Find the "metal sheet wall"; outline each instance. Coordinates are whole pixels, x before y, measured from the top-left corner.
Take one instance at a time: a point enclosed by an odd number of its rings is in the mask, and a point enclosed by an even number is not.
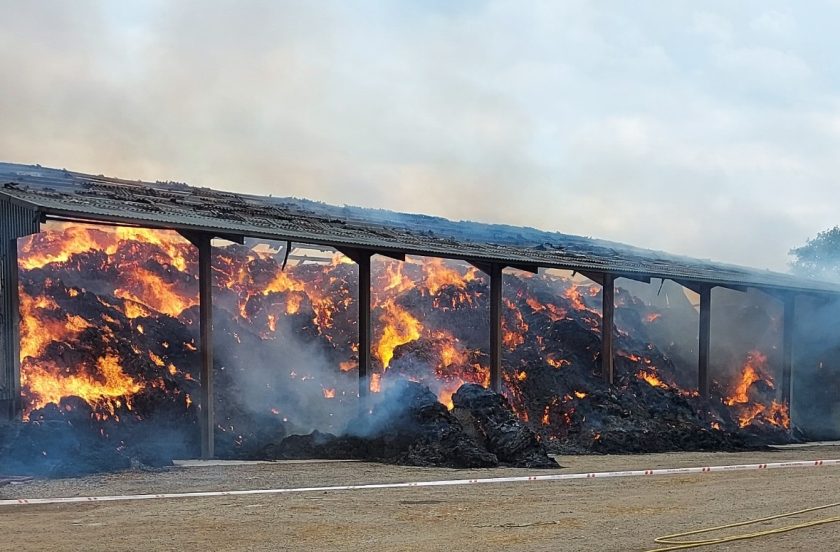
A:
[[[40,216],[35,210],[15,205],[4,199],[0,199],[0,418],[17,416],[20,410],[19,313],[17,247],[17,238],[40,232]]]

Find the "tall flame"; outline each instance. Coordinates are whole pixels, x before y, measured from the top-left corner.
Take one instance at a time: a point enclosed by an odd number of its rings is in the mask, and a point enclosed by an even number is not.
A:
[[[394,350],[400,346],[418,340],[421,336],[422,324],[407,311],[398,305],[392,300],[388,300],[381,306],[382,310],[380,321],[384,325],[381,336],[375,348],[375,352],[384,369],[387,369],[394,355]]]
[[[789,409],[787,405],[773,400],[768,404],[754,400],[751,394],[757,384],[762,383],[770,390],[775,390],[775,383],[767,368],[767,356],[758,351],[753,351],[748,354],[742,367],[741,374],[733,393],[723,399],[724,404],[735,408],[739,412],[738,421],[740,427],[745,427],[759,421],[772,425],[786,428],[790,427]]]
[[[63,397],[77,396],[93,405],[104,406],[113,413],[114,401],[127,398],[141,390],[143,385],[125,374],[120,364],[119,358],[113,354],[109,354],[96,361],[96,370],[72,373],[62,373],[58,367],[48,362],[28,366],[21,374],[22,384],[27,390],[30,403],[29,410],[45,406],[50,403],[58,404]]]

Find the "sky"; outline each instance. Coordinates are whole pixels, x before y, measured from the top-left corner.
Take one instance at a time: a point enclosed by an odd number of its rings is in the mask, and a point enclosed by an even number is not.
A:
[[[785,271],[789,250],[840,221],[840,66],[839,1],[529,1],[525,0],[329,1],[0,1],[0,159],[143,180],[171,180],[242,192],[302,197],[329,202],[535,227],[603,238],[681,254]]]

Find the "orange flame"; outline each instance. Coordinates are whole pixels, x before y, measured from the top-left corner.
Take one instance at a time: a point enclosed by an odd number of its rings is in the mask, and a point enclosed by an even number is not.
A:
[[[176,288],[175,284],[166,282],[157,275],[141,267],[137,267],[132,271],[133,276],[126,286],[115,290],[116,297],[134,302],[161,313],[176,317],[189,308],[198,304],[198,294],[185,294]]]
[[[509,327],[508,317],[503,317],[502,322],[502,341],[504,346],[509,350],[513,350],[525,343],[525,335],[529,327],[525,321],[521,312],[512,301],[506,298],[503,301],[508,313],[512,314],[513,322],[513,328]]]
[[[575,310],[581,311],[587,309],[578,285],[571,285],[565,290],[563,294],[570,302]]]
[[[759,421],[772,425],[784,428],[790,428],[789,409],[788,405],[773,400],[768,404],[752,400],[751,392],[757,382],[763,382],[768,389],[775,389],[775,384],[773,378],[767,371],[767,357],[759,351],[753,351],[748,354],[742,369],[740,378],[733,393],[722,401],[727,405],[735,407],[739,410],[739,427],[745,427]]]
[[[640,370],[636,373],[636,377],[645,381],[650,385],[654,387],[664,388],[666,389],[670,387],[667,383],[663,382],[656,374],[650,371]]]
[[[386,282],[382,291],[391,292],[394,294],[399,294],[409,290],[415,287],[414,281],[403,274],[403,263],[396,261],[385,263]]]
[[[50,403],[58,404],[63,397],[78,396],[90,404],[102,406],[113,414],[116,399],[127,398],[143,389],[143,385],[125,374],[119,363],[118,357],[110,354],[97,360],[96,377],[87,372],[70,374],[62,373],[58,367],[50,363],[43,363],[36,365],[28,365],[26,369],[21,371],[21,380],[30,395],[29,407],[24,414],[27,419],[30,411],[45,406]]]
[[[354,361],[344,361],[339,363],[339,368],[341,372],[348,372],[358,368],[358,362]]]
[[[552,355],[548,355],[545,359],[546,363],[555,368],[559,369],[571,365],[571,361],[564,359],[557,359]]]
[[[84,330],[91,325],[79,316],[69,316],[63,313],[53,299],[44,297],[32,298],[21,288],[19,292],[21,320],[20,333],[20,357],[22,362],[30,357],[34,359],[40,357],[51,343],[75,339]],[[54,318],[57,314],[61,319]]]
[[[733,394],[725,399],[724,403],[729,406],[747,403],[750,401],[749,392],[754,383],[766,379],[771,387],[773,387],[773,380],[768,376],[764,376],[761,372],[767,360],[766,356],[757,351],[752,351],[748,356],[742,370],[741,378]]]
[[[372,373],[370,380],[370,391],[378,394],[381,390],[381,373]]]
[[[382,314],[379,320],[385,325],[380,338],[375,347],[375,354],[386,370],[394,354],[394,350],[401,345],[415,341],[421,337],[422,326],[418,320],[392,300],[389,300],[382,305]]]
[[[437,295],[442,287],[447,286],[453,286],[460,289],[464,289],[468,280],[456,270],[445,265],[442,259],[436,258],[431,258],[423,264],[426,279],[425,284],[426,288],[431,295]],[[474,279],[474,271],[471,278],[469,279]]]

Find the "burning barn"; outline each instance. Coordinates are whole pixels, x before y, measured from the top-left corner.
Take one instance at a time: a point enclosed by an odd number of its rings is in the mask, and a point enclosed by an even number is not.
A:
[[[734,448],[838,434],[836,348],[840,341],[829,323],[840,287],[786,275],[653,252],[609,242],[523,228],[450,222],[442,219],[216,191],[169,182],[143,183],[30,166],[0,164],[0,344],[0,459],[22,465],[58,465],[69,450],[96,457],[94,469],[175,456],[270,458],[301,456],[358,457],[449,465],[541,465],[544,449],[607,452]]]

